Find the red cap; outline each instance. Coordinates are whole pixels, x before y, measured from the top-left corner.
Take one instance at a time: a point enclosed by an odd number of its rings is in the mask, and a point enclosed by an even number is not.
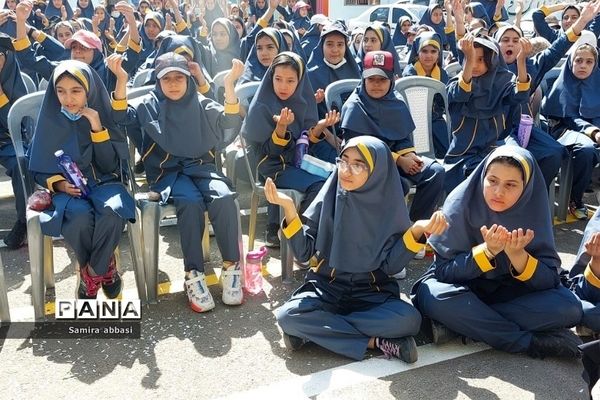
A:
[[[392,80],[394,71],[394,59],[391,53],[386,51],[372,51],[374,52],[369,52],[365,55],[363,63],[363,78],[366,78],[378,75],[386,78]]]
[[[75,32],[72,37],[67,40],[64,44],[65,48],[70,49],[73,43],[76,42],[89,49],[95,49],[102,52],[102,43],[98,37],[94,33],[84,30],[80,30]]]

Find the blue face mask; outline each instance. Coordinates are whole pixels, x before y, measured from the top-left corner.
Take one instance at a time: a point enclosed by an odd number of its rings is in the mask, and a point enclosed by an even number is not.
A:
[[[81,115],[77,113],[71,113],[61,106],[61,113],[66,116],[69,120],[74,121],[76,121],[80,119],[81,117]]]

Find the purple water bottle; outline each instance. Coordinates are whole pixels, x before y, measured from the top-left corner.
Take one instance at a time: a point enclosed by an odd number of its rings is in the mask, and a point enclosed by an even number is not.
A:
[[[244,288],[247,293],[254,295],[263,290],[262,267],[263,269],[264,258],[267,254],[267,249],[263,245],[260,249],[248,252],[246,256],[246,263],[244,267]]]
[[[63,150],[58,150],[54,153],[55,155],[59,166],[62,170],[69,182],[76,186],[81,192],[81,198],[86,198],[89,194],[89,189],[87,185],[87,180],[84,176],[80,170],[77,165],[69,155],[65,154]]]
[[[294,165],[298,168],[302,167],[301,166],[304,155],[308,153],[309,141],[308,134],[307,136],[307,131],[303,131],[300,137],[296,142],[295,150]]]

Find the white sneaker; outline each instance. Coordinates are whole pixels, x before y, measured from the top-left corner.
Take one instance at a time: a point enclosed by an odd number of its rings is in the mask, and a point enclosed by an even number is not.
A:
[[[194,311],[200,313],[208,311],[214,308],[215,304],[212,296],[208,289],[206,282],[205,274],[196,270],[191,270],[184,283],[184,289],[187,294],[190,308]]]
[[[221,273],[221,279],[223,291],[222,294],[222,300],[225,305],[240,305],[243,300],[243,295],[241,278],[242,272],[239,265],[229,267],[228,269],[223,269]]]
[[[425,258],[426,252],[426,247],[423,247],[420,251],[415,254],[414,259],[420,260]]]
[[[394,279],[401,280],[406,278],[407,274],[406,268],[403,268],[400,272],[393,275],[392,276]]]

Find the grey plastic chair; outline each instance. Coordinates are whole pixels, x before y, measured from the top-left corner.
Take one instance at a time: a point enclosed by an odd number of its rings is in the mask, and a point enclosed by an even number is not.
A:
[[[410,111],[415,127],[413,134],[414,145],[419,154],[435,159],[435,154],[433,146],[432,119],[432,110],[434,97],[437,93],[442,96],[444,103],[448,137],[450,138],[451,132],[448,107],[448,101],[445,84],[432,78],[416,76],[410,76],[398,79],[395,84],[395,90],[401,94]]]
[[[38,86],[38,91],[44,91],[46,90],[48,85],[48,81],[44,78],[42,78],[39,83]]]
[[[325,90],[325,98],[326,106],[327,110],[331,111],[334,107],[341,112],[344,103],[343,96],[352,93],[360,83],[362,81],[359,79],[345,79],[333,82],[328,85]],[[337,133],[334,125],[332,129],[336,135]]]
[[[153,70],[154,69],[145,69],[140,71],[134,76],[132,88],[138,88],[144,86],[145,86],[146,81]]]
[[[462,71],[462,67],[460,63],[458,62],[453,62],[449,64],[444,68],[447,74],[449,79],[450,79],[456,76]]]
[[[143,258],[143,262],[145,270],[147,297],[149,303],[153,304],[158,302],[158,288],[159,230],[162,221],[170,217],[176,221],[176,207],[172,204],[161,205],[158,201],[149,201],[145,195],[141,194],[136,196],[136,201],[141,213]],[[210,247],[209,224],[208,213],[205,213],[205,229],[201,243],[205,262],[210,261]],[[153,89],[155,85],[149,85],[130,90],[127,94],[128,103],[133,104]],[[241,261],[243,264],[243,248],[241,240],[241,229],[240,232],[240,247]],[[238,217],[239,215],[239,204],[238,206]]]
[[[0,321],[5,322],[10,322],[10,312],[6,284],[4,276],[4,267],[0,254]]]
[[[30,76],[23,72],[21,72],[21,76],[23,80],[26,87],[27,93],[30,94],[35,92],[39,90],[38,89]]]
[[[44,305],[46,288],[54,287],[53,251],[52,238],[42,234],[38,212],[27,209],[27,235],[32,284],[32,301],[36,320],[41,320],[45,318]],[[8,115],[9,129],[17,157],[21,179],[24,189],[26,200],[30,196],[35,185],[28,169],[28,161],[23,150],[23,140],[21,127],[22,120],[27,117],[36,122],[45,92],[37,92],[25,96],[17,100],[12,106]],[[128,223],[128,234],[130,242],[130,247],[138,294],[141,301],[146,302],[145,279],[141,254],[141,232],[138,224]]]

